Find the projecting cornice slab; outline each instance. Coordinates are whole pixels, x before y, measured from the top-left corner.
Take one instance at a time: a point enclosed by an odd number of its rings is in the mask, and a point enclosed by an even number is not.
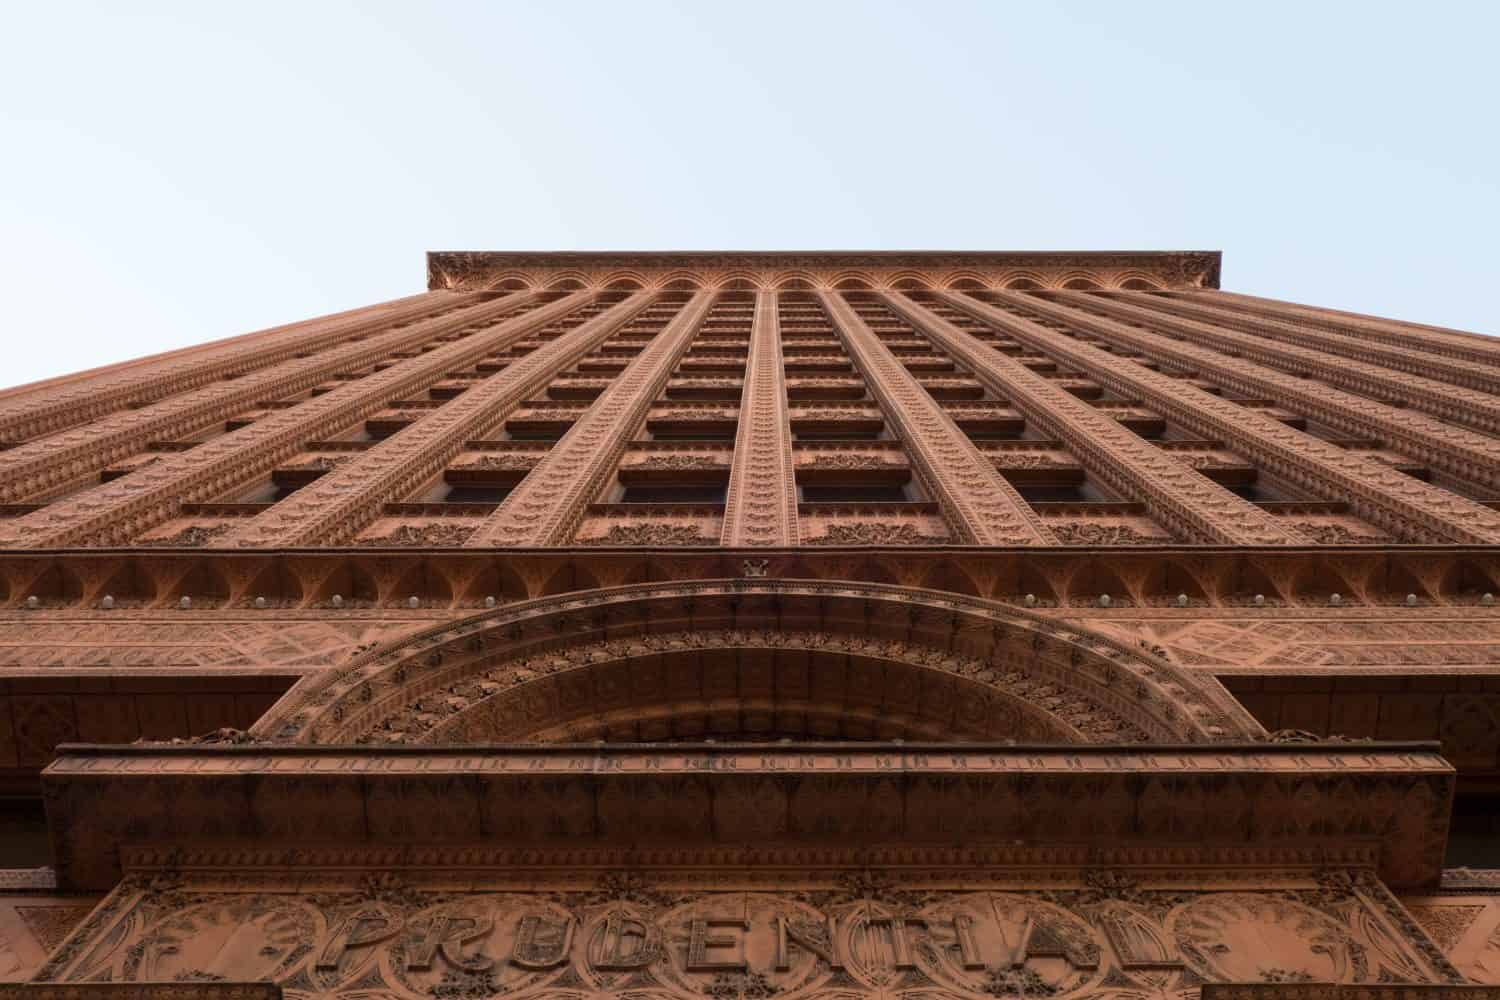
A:
[[[815,288],[918,287],[1194,289],[1219,287],[1221,251],[887,251],[635,252],[430,251],[427,256],[429,289],[474,290],[497,288],[602,287]]]
[[[1373,852],[1381,877],[1394,886],[1434,885],[1440,876],[1454,772],[1432,744],[1342,744],[1174,746],[1045,746],[880,744],[366,746],[64,746],[43,776],[61,883],[71,888],[108,888],[121,878],[121,848],[134,843],[203,848],[236,844],[261,850],[302,846],[484,845],[574,852],[655,845],[686,855],[755,845],[761,856],[818,847],[827,859],[896,843],[912,855],[931,849],[1093,849],[1140,854],[1140,863],[1262,863],[1263,857],[1293,849],[1324,861]]]

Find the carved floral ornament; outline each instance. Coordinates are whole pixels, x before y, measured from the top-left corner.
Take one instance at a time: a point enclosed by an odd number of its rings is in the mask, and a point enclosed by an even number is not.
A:
[[[1210,678],[1194,675],[1145,650],[1003,605],[926,590],[878,585],[847,585],[757,578],[603,589],[511,605],[428,630],[396,645],[369,651],[343,668],[309,678],[254,728],[257,737],[308,743],[443,741],[459,738],[482,742],[549,735],[567,739],[578,720],[619,711],[636,720],[664,711],[666,702],[706,697],[712,684],[739,670],[727,693],[748,711],[793,703],[808,714],[840,715],[878,688],[880,701],[864,706],[875,719],[893,713],[913,720],[909,731],[935,738],[955,728],[977,737],[1086,743],[1228,741],[1265,738],[1262,728]],[[788,650],[848,668],[848,695],[829,705],[822,673],[809,669],[807,689],[792,696],[776,689],[775,672],[754,669]]]

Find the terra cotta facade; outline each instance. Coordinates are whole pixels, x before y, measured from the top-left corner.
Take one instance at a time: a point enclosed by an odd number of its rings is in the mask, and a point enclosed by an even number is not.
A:
[[[1489,996],[1500,975],[1500,852],[1489,848],[1500,759],[1500,340],[1220,291],[1218,253],[837,253],[430,253],[425,294],[0,393],[0,778],[17,811],[44,802],[51,864],[0,860],[0,975],[37,1000],[114,993],[181,998],[763,1000]]]

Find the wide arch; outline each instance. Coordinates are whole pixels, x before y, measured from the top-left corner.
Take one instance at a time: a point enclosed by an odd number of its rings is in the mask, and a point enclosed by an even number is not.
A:
[[[818,726],[837,716],[864,720],[845,738],[892,736],[1007,739],[1070,743],[1172,743],[1256,739],[1264,732],[1215,680],[1186,671],[1144,649],[999,603],[919,588],[797,580],[729,579],[610,587],[506,605],[424,631],[299,684],[254,729],[263,738],[313,743],[477,741],[621,737],[633,723],[635,738],[691,738],[693,729],[671,728],[695,713],[708,727],[715,705],[740,714],[738,737],[758,730],[744,723],[745,713],[801,712],[806,733],[759,725],[771,735],[821,735]],[[647,673],[684,688],[653,688],[642,679]],[[846,684],[822,689],[836,668],[845,671]],[[802,662],[802,680],[786,675]]]

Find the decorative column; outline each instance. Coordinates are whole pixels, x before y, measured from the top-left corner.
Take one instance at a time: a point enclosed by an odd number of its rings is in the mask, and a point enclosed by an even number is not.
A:
[[[1145,504],[1155,519],[1183,538],[1219,544],[1246,545],[1309,544],[1308,540],[1274,515],[1239,497],[1153,445],[1099,409],[975,338],[903,295],[882,292],[882,300],[999,395],[1012,401],[1029,419],[1066,445],[1088,472],[1131,499]]]
[[[289,360],[229,381],[217,381],[143,407],[118,411],[84,426],[30,442],[0,454],[0,502],[17,502],[67,485],[141,451],[150,440],[167,440],[194,434],[261,401],[300,393],[338,374],[351,373],[388,357],[391,352],[421,345],[438,336],[474,323],[490,321],[509,315],[536,299],[534,292],[481,304],[398,330],[392,330],[355,343],[345,343],[311,357]]]
[[[24,517],[0,521],[0,545],[27,548],[58,547],[86,544],[123,544],[175,515],[180,503],[209,501],[231,488],[265,474],[307,442],[331,435],[377,411],[388,402],[426,387],[452,369],[464,367],[592,301],[595,292],[581,291],[497,325],[493,330],[458,340],[347,384],[288,409],[274,413],[242,429],[209,440],[188,451],[167,456],[124,477],[57,502]]]
[[[1054,545],[1059,543],[1041,519],[849,305],[835,292],[819,291],[819,297],[852,358],[904,445],[924,484],[932,490],[957,536],[965,542],[982,545]]]
[[[777,307],[778,294],[775,290],[758,292],[721,540],[727,547],[794,546],[799,543],[797,492]]]
[[[1500,489],[1500,441],[1405,408],[1399,408],[1222,353],[1094,315],[1035,296],[1020,298],[1005,292],[994,294],[1023,308],[1140,351],[1157,360],[1210,371],[1235,390],[1251,396],[1262,396],[1357,437],[1375,437],[1397,444],[1411,457],[1460,477]],[[1255,338],[1227,334],[1212,339],[1237,352],[1252,354],[1263,349]],[[1354,362],[1338,362],[1346,369],[1354,366]],[[1445,387],[1454,396],[1465,391]],[[1208,338],[1210,334],[1200,331],[1192,336]],[[1310,360],[1306,364],[1323,374]]]
[[[561,544],[574,532],[587,506],[616,467],[632,435],[643,422],[652,403],[662,391],[681,355],[687,350],[717,294],[703,289],[695,294],[660,333],[656,335],[504,501],[466,541],[465,547],[537,547]]]
[[[1230,292],[1216,289],[1211,291],[1173,291],[1170,296],[1173,300],[1206,303],[1248,314],[1271,316],[1377,343],[1444,356],[1491,364],[1500,363],[1500,341],[1485,335],[1415,323],[1410,323]]]
[[[1123,395],[1141,398],[1164,416],[1223,441],[1268,472],[1323,494],[1346,498],[1355,514],[1405,540],[1493,543],[1500,540],[1500,513],[1423,483],[1400,472],[1293,429],[1268,416],[1067,337],[964,294],[942,290],[936,294],[946,302],[995,326],[1014,338],[1086,372]],[[1033,297],[996,293],[1023,308],[1032,308]],[[1215,354],[1220,369],[1239,362]],[[1110,338],[1120,344],[1133,339],[1123,334]],[[1213,359],[1195,359],[1196,364],[1213,365]]]
[[[1407,350],[1383,347],[1330,333],[1307,332],[1289,324],[1208,310],[1189,304],[1146,298],[1149,307],[1133,301],[1076,292],[1063,292],[1057,301],[1168,333],[1186,335],[1192,343],[1232,351],[1275,370],[1296,373],[1311,371],[1330,384],[1358,393],[1405,401],[1409,408],[1490,433],[1500,432],[1500,373],[1493,364],[1435,358]]]
[[[0,440],[22,441],[82,424],[129,406],[135,407],[227,377],[239,375],[335,345],[354,334],[377,331],[394,323],[425,316],[447,306],[474,304],[482,300],[477,293],[428,292],[413,296],[111,366],[96,372],[64,377],[0,392]]]
[[[360,454],[354,461],[324,476],[232,533],[220,544],[267,548],[343,544],[379,515],[382,504],[405,496],[439,471],[461,451],[466,440],[485,436],[525,400],[541,390],[557,373],[597,347],[657,299],[657,291],[639,291],[572,330],[529,353],[411,426]]]

